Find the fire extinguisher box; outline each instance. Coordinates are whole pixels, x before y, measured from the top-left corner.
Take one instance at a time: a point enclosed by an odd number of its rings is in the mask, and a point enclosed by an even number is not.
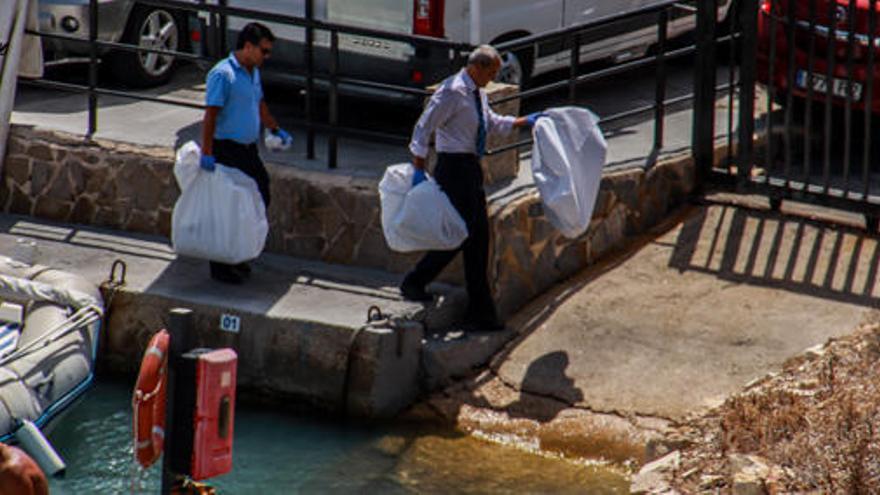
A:
[[[172,468],[176,473],[185,474],[197,481],[228,473],[232,467],[237,356],[233,349],[197,349],[182,355],[178,367],[175,393],[174,450],[171,461]]]

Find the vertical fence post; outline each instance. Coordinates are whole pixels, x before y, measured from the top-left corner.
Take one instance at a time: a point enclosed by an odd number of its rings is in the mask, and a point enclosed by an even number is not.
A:
[[[666,48],[669,14],[668,8],[665,8],[659,12],[658,27],[658,33],[656,69],[655,107],[654,140],[653,149],[650,156],[656,161],[663,146],[664,136],[665,115],[666,111],[665,105],[667,80],[666,53]]]
[[[451,60],[452,66],[450,69],[450,74],[456,73],[458,71],[463,67],[465,60],[466,46],[455,46],[453,54]]]
[[[740,63],[740,82],[738,146],[737,164],[738,166],[737,183],[740,188],[744,187],[748,179],[754,159],[754,144],[753,139],[755,124],[754,120],[755,102],[755,88],[757,64],[756,58],[757,50],[757,38],[758,0],[740,0],[739,4],[740,24],[742,28]],[[768,127],[768,142],[772,130]]]
[[[713,166],[714,151],[716,63],[716,48],[715,33],[717,13],[717,0],[702,0],[697,3],[696,54],[697,52],[694,76],[694,102],[692,140],[692,152],[695,163],[696,175],[696,187],[698,191],[702,190]]]
[[[97,126],[97,96],[96,91],[98,72],[97,48],[98,26],[99,19],[98,10],[98,0],[89,0],[89,51],[90,59],[89,63],[88,82],[89,89],[88,96],[88,129],[86,139],[91,140],[96,132]]]
[[[314,56],[313,52],[314,44],[314,28],[311,26],[314,21],[314,0],[306,0],[305,9],[306,19],[308,24],[305,31],[305,52],[304,56],[306,71],[306,84],[305,107],[307,126],[307,159],[315,159],[315,141],[314,118]]]
[[[328,167],[332,169],[337,168],[337,138],[336,129],[338,122],[338,69],[339,59],[338,32],[334,29],[331,33],[331,50],[329,63],[330,83],[329,106],[328,104],[330,134],[328,137]]]
[[[228,54],[228,44],[227,40],[228,32],[228,18],[225,12],[228,4],[227,0],[219,0],[219,5],[223,8],[223,13],[218,15],[218,27],[219,33],[218,46],[220,49],[220,58],[226,57]]]
[[[577,84],[577,80],[579,72],[580,48],[580,37],[579,33],[573,33],[570,37],[571,48],[570,57],[570,67],[568,93],[569,104],[573,104],[576,102]]]
[[[867,202],[870,191],[870,175],[872,159],[872,112],[869,107],[873,104],[874,93],[875,73],[875,50],[868,49],[867,72],[864,100],[869,111],[864,112],[864,129],[865,136],[863,152],[862,168],[862,199]],[[877,23],[877,0],[870,0],[869,5],[868,34],[868,46],[873,48],[878,38],[876,37]],[[876,232],[876,227],[871,232]]]
[[[175,418],[175,407],[174,401],[177,375],[176,370],[181,355],[192,347],[191,338],[192,311],[184,308],[175,308],[170,311],[168,329],[170,337],[168,357],[166,393],[165,431],[163,450],[161,491],[163,495],[171,493],[178,476],[172,469],[172,454],[177,446],[173,435]]]

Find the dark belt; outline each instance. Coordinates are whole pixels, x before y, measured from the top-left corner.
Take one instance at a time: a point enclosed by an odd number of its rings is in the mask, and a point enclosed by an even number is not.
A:
[[[480,158],[474,153],[462,153],[454,152],[456,153],[448,152],[438,152],[437,154],[438,158],[442,157],[454,159],[470,159],[477,160]]]
[[[257,144],[255,143],[244,144],[234,140],[228,139],[214,139],[214,146],[218,145],[223,146],[229,148],[251,151],[257,148]]]

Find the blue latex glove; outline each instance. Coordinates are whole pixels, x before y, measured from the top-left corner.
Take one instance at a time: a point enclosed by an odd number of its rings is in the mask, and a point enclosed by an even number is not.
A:
[[[272,132],[277,136],[281,138],[284,146],[288,146],[292,144],[293,136],[284,130],[279,127]]]
[[[416,169],[414,173],[412,181],[412,185],[413,187],[426,180],[427,180],[427,177],[425,172],[421,169]]]
[[[211,172],[215,171],[215,158],[210,155],[202,155],[200,161],[200,167],[205,170]]]
[[[534,126],[539,118],[546,117],[547,115],[546,113],[542,112],[533,112],[535,113],[528,114],[526,117],[527,122],[529,126],[530,127],[534,127]]]

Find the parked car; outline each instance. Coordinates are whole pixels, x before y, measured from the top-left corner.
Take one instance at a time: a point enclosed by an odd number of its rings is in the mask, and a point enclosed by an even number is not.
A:
[[[193,16],[176,10],[138,4],[135,0],[98,0],[98,40],[127,43],[150,48],[177,51],[191,48],[190,26],[195,25]],[[171,76],[176,62],[174,57],[143,52],[135,53],[130,51],[99,49],[99,55],[103,62],[110,65],[112,74],[126,84],[138,87],[148,87],[165,83]],[[40,32],[88,39],[90,27],[89,0],[39,0]],[[88,60],[89,44],[77,41],[43,37],[42,41],[47,65]]]
[[[665,0],[481,0],[477,3],[470,0],[315,0],[315,18],[324,21],[409,35],[414,34],[464,43],[498,43],[580,24],[588,23],[610,16],[641,10],[660,3]],[[424,47],[414,48],[411,44],[358,35],[340,35],[340,72],[349,77],[384,83],[421,87],[437,82],[450,73],[449,50]],[[656,16],[638,16],[591,32],[582,39],[581,61],[607,60],[622,61],[642,56],[657,40]],[[552,40],[538,46],[503,54],[502,81],[526,86],[532,76],[569,66],[569,46],[560,40]],[[302,82],[303,55],[304,29],[274,23],[267,23],[277,37],[272,58],[264,70],[264,79]],[[305,13],[304,0],[227,0],[228,6],[302,17]],[[691,10],[674,9],[668,35],[674,37],[693,29],[696,21]],[[327,70],[329,36],[326,31],[316,31],[316,48],[315,65],[318,70]],[[413,99],[398,93],[341,85],[340,91],[365,95]],[[249,19],[229,17],[226,36],[228,46],[233,46],[238,32]],[[479,29],[471,29],[471,4],[480,4]],[[726,18],[731,0],[719,0],[719,19]]]
[[[795,2],[791,0],[764,1],[760,4],[758,26],[757,76],[759,81],[773,87],[777,101],[784,101],[790,91],[799,104],[812,94],[812,101],[825,102],[830,97],[833,105],[843,105],[851,95],[853,108],[864,109],[869,105],[873,112],[880,112],[880,72],[877,65],[868,68],[869,43],[868,28],[870,9],[866,0],[854,2],[855,12],[852,24],[854,33],[850,33],[850,19],[849,0],[815,0],[814,34],[812,38],[812,61],[810,60],[811,44],[811,13],[810,2]],[[875,88],[873,102],[865,102],[868,70],[873,70]],[[880,31],[874,40],[875,64],[880,62]],[[848,59],[851,52],[853,63],[852,78],[848,69]],[[794,25],[789,25],[789,11],[794,8]],[[788,32],[794,30],[794,44],[790,46]],[[828,76],[829,59],[833,65],[830,79]],[[790,68],[788,63],[792,54],[794,66]],[[851,36],[854,43],[850,50],[849,45]]]

